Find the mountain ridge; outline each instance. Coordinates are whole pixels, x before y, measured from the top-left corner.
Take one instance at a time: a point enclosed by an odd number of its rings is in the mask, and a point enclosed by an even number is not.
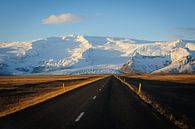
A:
[[[20,75],[43,74],[95,74],[118,73],[126,73],[135,74],[150,73],[154,74],[161,73],[195,73],[195,40],[186,40],[164,41],[149,41],[132,39],[128,38],[108,37],[87,36],[79,35],[66,35],[68,36],[56,37],[51,37],[43,39],[36,40],[31,42],[0,42],[0,75]],[[187,63],[180,63],[185,61]]]

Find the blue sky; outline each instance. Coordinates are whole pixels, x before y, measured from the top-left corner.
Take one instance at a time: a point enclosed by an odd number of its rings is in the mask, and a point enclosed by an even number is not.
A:
[[[94,36],[105,36],[126,37],[138,39],[153,40],[163,40],[186,39],[195,39],[195,0],[1,0],[0,9],[0,41],[28,41],[53,36],[60,36],[72,34],[80,34]]]

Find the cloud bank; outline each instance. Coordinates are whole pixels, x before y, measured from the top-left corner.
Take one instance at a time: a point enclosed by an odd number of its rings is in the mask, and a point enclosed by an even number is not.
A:
[[[84,17],[77,15],[69,13],[63,13],[65,14],[55,15],[51,15],[45,19],[42,20],[42,23],[45,24],[65,24],[79,22],[84,19]]]

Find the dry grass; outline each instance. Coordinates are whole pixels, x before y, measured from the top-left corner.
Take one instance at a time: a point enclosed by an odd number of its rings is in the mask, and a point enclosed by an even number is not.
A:
[[[89,77],[93,77],[92,76],[86,75],[68,75],[70,76],[66,75],[60,75],[58,76],[0,76],[0,86],[14,86],[18,85],[31,84],[43,82],[53,81],[60,80],[66,80],[75,79],[79,79],[83,78],[84,79]],[[95,76],[99,76],[97,75],[92,75]]]
[[[117,78],[123,83],[129,87],[131,91],[132,90],[135,94],[137,94],[141,100],[148,104],[154,109],[167,119],[169,120],[178,127],[182,129],[188,129],[189,127],[185,118],[181,119],[178,119],[173,113],[168,111],[168,110],[164,108],[158,103],[151,99],[151,97],[147,94],[145,94],[141,92],[138,95],[138,91],[135,87],[124,81],[120,78],[116,76],[116,78]],[[148,75],[144,75],[146,76],[144,79],[146,79],[146,77],[148,78]],[[136,78],[140,77],[140,76],[133,76]],[[178,77],[181,78],[181,76]],[[141,78],[142,77],[144,76],[141,76]]]
[[[0,117],[10,114],[28,107],[39,103],[57,96],[66,92],[85,85],[91,83],[100,79],[104,78],[106,76],[70,76],[66,77],[62,76],[42,76],[40,77],[1,77],[0,86]],[[5,84],[6,80],[11,82],[10,85]],[[63,85],[64,82],[64,87]]]
[[[174,123],[176,126],[182,129],[188,129],[189,127],[185,118],[181,119],[179,119],[172,113],[166,109],[161,106],[162,105],[158,103],[151,99],[149,98],[152,98],[148,95],[143,93],[138,94],[138,96],[145,102],[150,105],[158,112],[167,119]]]
[[[136,78],[148,80],[164,81],[173,82],[181,83],[190,84],[195,84],[195,74],[161,74],[157,75],[159,74],[153,75],[149,74],[146,74],[142,75],[124,75],[131,78]]]

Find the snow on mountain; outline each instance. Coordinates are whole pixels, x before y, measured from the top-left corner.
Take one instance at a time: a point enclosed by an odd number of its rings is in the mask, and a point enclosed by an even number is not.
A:
[[[155,73],[195,73],[195,51],[192,51],[188,48],[176,48],[176,49],[172,51],[171,55],[172,63],[169,65],[163,68],[159,69],[155,71],[152,72]]]
[[[109,74],[107,73],[112,74],[117,74],[124,73],[119,69],[121,68],[123,64],[120,64],[116,65],[99,65],[86,67],[80,68],[67,69],[52,71],[46,73],[50,75],[55,75],[70,74],[77,74],[75,75],[84,74]]]
[[[136,52],[133,56],[131,60],[122,67],[122,71],[123,71],[127,73],[141,74],[142,73],[150,73],[156,70],[164,67],[169,64],[170,64],[171,60],[170,60],[169,56],[146,56],[140,55],[140,54]]]
[[[95,74],[118,73],[177,73],[195,73],[195,41],[182,40],[170,41],[164,41],[152,42],[148,41],[125,38],[105,37],[99,37],[76,35],[69,35],[62,37],[52,37],[44,39],[37,40],[32,42],[0,42],[0,74],[12,74],[16,75],[27,74],[86,74],[91,73]]]

